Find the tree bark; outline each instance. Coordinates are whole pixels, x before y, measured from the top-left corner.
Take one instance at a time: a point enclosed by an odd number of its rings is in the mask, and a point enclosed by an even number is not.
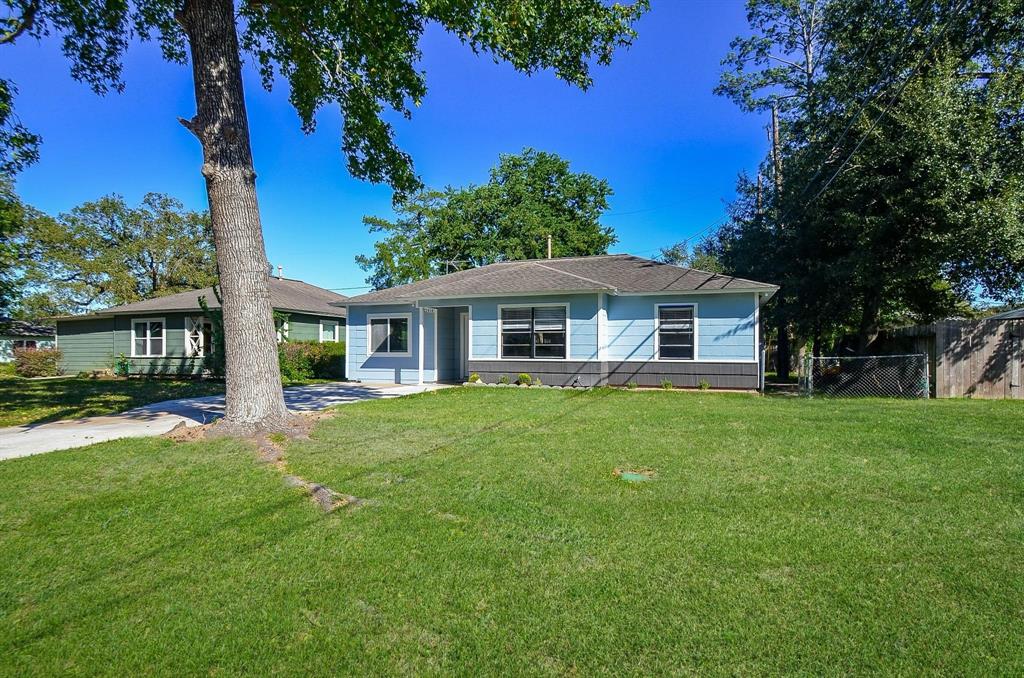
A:
[[[226,392],[226,424],[243,431],[278,427],[290,418],[283,399],[268,278],[268,266],[255,188],[255,177],[244,97],[233,0],[186,0],[177,17],[188,37],[193,69],[197,112],[193,119],[180,121],[199,138],[205,159],[201,170],[206,182],[220,281],[224,329]]]
[[[783,321],[779,321],[777,326],[776,367],[777,375],[779,380],[784,382],[789,380],[791,369],[790,365],[791,361],[791,345],[787,323]]]

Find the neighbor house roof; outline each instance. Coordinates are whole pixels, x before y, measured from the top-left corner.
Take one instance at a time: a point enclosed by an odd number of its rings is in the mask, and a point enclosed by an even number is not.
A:
[[[345,304],[400,303],[431,299],[547,293],[602,292],[616,294],[692,293],[738,291],[774,293],[778,286],[673,265],[626,254],[501,262],[348,298]]]
[[[29,321],[17,320],[4,316],[0,316],[0,336],[17,337],[52,337],[55,333],[54,328],[42,325]]]
[[[272,277],[268,280],[273,309],[337,317],[344,317],[346,312],[335,304],[346,301],[346,296],[298,280]],[[220,306],[212,287],[202,288],[108,308],[83,316],[74,316],[60,319],[65,320],[88,317],[163,312],[200,311],[199,298],[204,296],[209,308],[216,308]]]
[[[984,319],[989,320],[1015,320],[1024,319],[1024,307],[1020,308],[1014,309],[996,314]]]

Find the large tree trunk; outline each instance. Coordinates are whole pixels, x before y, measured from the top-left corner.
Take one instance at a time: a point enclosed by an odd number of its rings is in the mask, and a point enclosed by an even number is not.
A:
[[[244,97],[233,0],[186,0],[178,18],[189,39],[197,107],[196,117],[181,122],[196,135],[202,144],[204,159],[202,173],[206,181],[221,286],[226,367],[226,418],[228,425],[241,430],[278,427],[290,418],[283,399],[268,278],[268,267],[255,188],[255,178]]]

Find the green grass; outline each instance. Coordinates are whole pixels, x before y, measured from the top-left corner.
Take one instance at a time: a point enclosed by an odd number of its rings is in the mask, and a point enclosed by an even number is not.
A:
[[[316,429],[312,440],[287,445],[289,470],[368,500],[361,508],[324,515],[296,490],[283,487],[279,470],[253,463],[254,453],[231,440],[179,445],[162,439],[129,440],[1,463],[0,482],[0,672],[8,675],[101,673],[110,675],[489,674],[1020,674],[1024,669],[1024,403],[967,401],[836,401],[659,391],[568,391],[469,388],[345,406]],[[654,468],[653,481],[631,485],[612,477],[614,468]]]
[[[32,380],[17,378],[0,378],[0,427],[41,423],[51,421],[117,413],[143,405],[166,400],[223,393],[223,383],[192,380],[96,378],[68,377],[58,379]]]

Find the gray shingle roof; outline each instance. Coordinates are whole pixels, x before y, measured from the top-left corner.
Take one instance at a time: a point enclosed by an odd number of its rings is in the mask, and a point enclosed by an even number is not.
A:
[[[676,266],[627,254],[502,262],[352,297],[343,303],[402,303],[425,299],[454,298],[466,296],[499,296],[521,294],[606,291],[615,294],[639,294],[721,291],[754,291],[773,292],[778,288],[773,285]]]
[[[272,306],[278,310],[297,312],[336,317],[345,317],[345,310],[334,304],[344,302],[348,297],[298,280],[270,277],[269,284]],[[88,315],[119,315],[137,313],[192,311],[202,310],[197,300],[202,295],[210,308],[216,308],[220,305],[211,287],[154,298],[101,310]]]
[[[0,316],[0,336],[29,337],[52,337],[55,333],[54,328],[38,324],[30,321],[16,320],[8,317]]]
[[[996,314],[985,319],[987,320],[1013,320],[1024,319],[1024,307],[1016,309],[1013,309]]]

